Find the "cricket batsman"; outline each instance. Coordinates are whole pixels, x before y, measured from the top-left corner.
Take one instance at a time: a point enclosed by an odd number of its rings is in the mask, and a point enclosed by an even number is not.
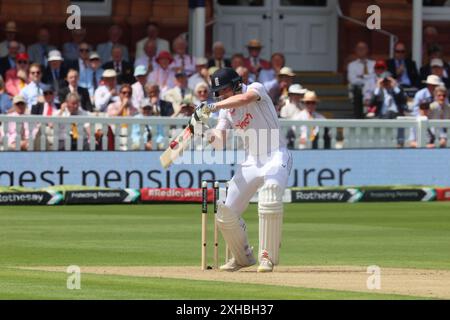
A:
[[[249,244],[245,222],[241,216],[248,206],[250,200],[259,189],[258,209],[259,217],[259,231],[258,272],[272,272],[275,265],[279,264],[279,257],[282,234],[283,206],[282,197],[287,184],[292,164],[292,156],[281,137],[279,130],[279,123],[275,107],[262,84],[256,82],[247,86],[243,85],[241,77],[231,68],[225,68],[217,71],[211,76],[212,88],[217,102],[210,104],[203,103],[197,107],[195,114],[196,119],[206,119],[211,113],[219,111],[219,117],[215,132],[221,132],[216,137],[224,137],[227,130],[232,129],[242,133],[245,137],[247,131],[252,130],[256,133],[257,139],[248,139],[245,145],[246,159],[237,169],[235,175],[230,181],[228,194],[224,203],[219,203],[216,217],[218,226],[233,255],[231,259],[224,265],[220,267],[221,271],[234,271],[254,265],[256,261],[253,253],[253,249]]]

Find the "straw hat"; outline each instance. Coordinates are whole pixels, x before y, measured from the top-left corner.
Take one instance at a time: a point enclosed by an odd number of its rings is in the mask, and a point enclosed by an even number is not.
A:
[[[320,101],[317,96],[315,92],[313,91],[307,91],[304,96],[302,100],[304,102],[318,102]]]

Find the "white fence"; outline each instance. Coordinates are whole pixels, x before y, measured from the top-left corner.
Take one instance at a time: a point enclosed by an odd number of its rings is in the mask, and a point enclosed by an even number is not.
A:
[[[121,117],[115,118],[92,116],[58,117],[30,116],[10,116],[0,115],[0,150],[21,151],[22,134],[25,128],[30,132],[27,147],[27,151],[88,150],[108,150],[108,145],[116,150],[145,150],[147,141],[148,131],[151,127],[153,150],[165,148],[176,133],[188,123],[188,118],[149,117],[145,118]],[[307,149],[316,148],[344,149],[355,148],[396,148],[408,141],[411,132],[414,132],[417,147],[426,147],[431,133],[436,133],[435,146],[439,147],[440,139],[448,139],[450,135],[450,120],[442,120],[410,119],[406,118],[394,120],[322,120],[300,121],[281,120],[282,135],[291,137],[292,145],[294,149],[301,148]],[[72,133],[76,129],[78,138],[74,144],[72,138]],[[303,145],[299,144],[302,133],[306,138]],[[313,131],[316,139],[310,138]],[[9,125],[15,123],[15,127]]]

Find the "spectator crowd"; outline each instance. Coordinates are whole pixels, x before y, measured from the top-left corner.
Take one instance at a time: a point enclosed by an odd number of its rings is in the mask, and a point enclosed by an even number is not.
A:
[[[87,115],[114,117],[190,117],[196,105],[204,101],[213,102],[213,97],[210,91],[210,75],[220,68],[231,67],[241,76],[245,85],[256,81],[263,84],[273,101],[280,118],[294,120],[324,119],[317,109],[320,100],[316,93],[295,83],[296,75],[286,64],[284,54],[279,52],[272,54],[270,62],[261,58],[263,45],[257,38],[247,42],[247,52],[227,54],[224,44],[218,41],[213,44],[210,57],[194,57],[189,54],[188,43],[184,36],[178,36],[171,43],[159,37],[159,26],[150,22],[146,28],[146,37],[136,43],[133,58],[128,47],[120,43],[124,33],[119,25],[112,25],[108,31],[108,41],[94,45],[86,42],[86,29],[71,30],[71,40],[58,48],[52,44],[50,31],[42,26],[37,32],[37,42],[26,47],[18,37],[18,27],[13,20],[4,26],[5,39],[0,45],[0,113],[10,116],[35,115],[69,117]],[[417,70],[416,63],[409,58],[406,46],[399,41],[395,47],[395,58],[385,61],[374,61],[370,59],[368,45],[362,42],[356,46],[355,52],[357,59],[348,64],[348,82],[353,101],[355,118],[370,118],[391,119],[408,114],[433,119],[450,119],[450,109],[447,94],[450,83],[450,65],[443,60],[441,47],[433,43],[428,48],[429,63]],[[132,140],[132,148],[136,149],[144,138],[146,150],[163,149],[167,140],[162,126],[149,127],[121,125],[118,131],[111,125],[106,132],[86,126],[73,125],[68,128],[59,128],[59,134],[51,140],[33,139],[36,143],[46,141],[48,150],[53,143],[58,143],[57,149],[67,150],[65,131],[70,133],[70,149],[89,148],[88,137],[94,134],[97,149],[102,150],[106,134],[109,150],[117,148],[115,134],[130,136]],[[10,122],[0,132],[0,142],[5,135],[9,144],[3,148],[15,150],[19,141],[21,150],[29,150],[29,136],[50,136],[53,129],[51,124],[31,130],[25,123],[19,131],[15,123]],[[328,130],[320,131],[318,126],[309,131],[302,127],[297,135],[294,126],[288,134],[290,148],[304,147],[309,143],[317,149],[319,137],[323,134],[326,149],[330,144]],[[440,140],[440,146],[447,146],[443,132],[430,133],[430,141]],[[79,142],[80,130],[84,131],[84,140]],[[415,132],[409,135],[413,140]]]

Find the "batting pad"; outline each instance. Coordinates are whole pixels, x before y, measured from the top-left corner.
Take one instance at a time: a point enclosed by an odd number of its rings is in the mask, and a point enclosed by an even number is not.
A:
[[[274,184],[269,185],[265,185],[260,189],[259,194],[258,213],[259,211],[259,259],[261,259],[262,254],[265,250],[268,254],[269,258],[274,265],[279,264],[279,253],[281,245],[282,229],[283,209],[282,197],[283,193],[279,185]]]
[[[243,219],[238,217],[239,216],[228,207],[221,203],[219,203],[216,216],[218,228],[221,230],[222,235],[233,255],[238,265],[243,266],[253,265],[255,261],[251,250],[249,246],[245,223]]]

